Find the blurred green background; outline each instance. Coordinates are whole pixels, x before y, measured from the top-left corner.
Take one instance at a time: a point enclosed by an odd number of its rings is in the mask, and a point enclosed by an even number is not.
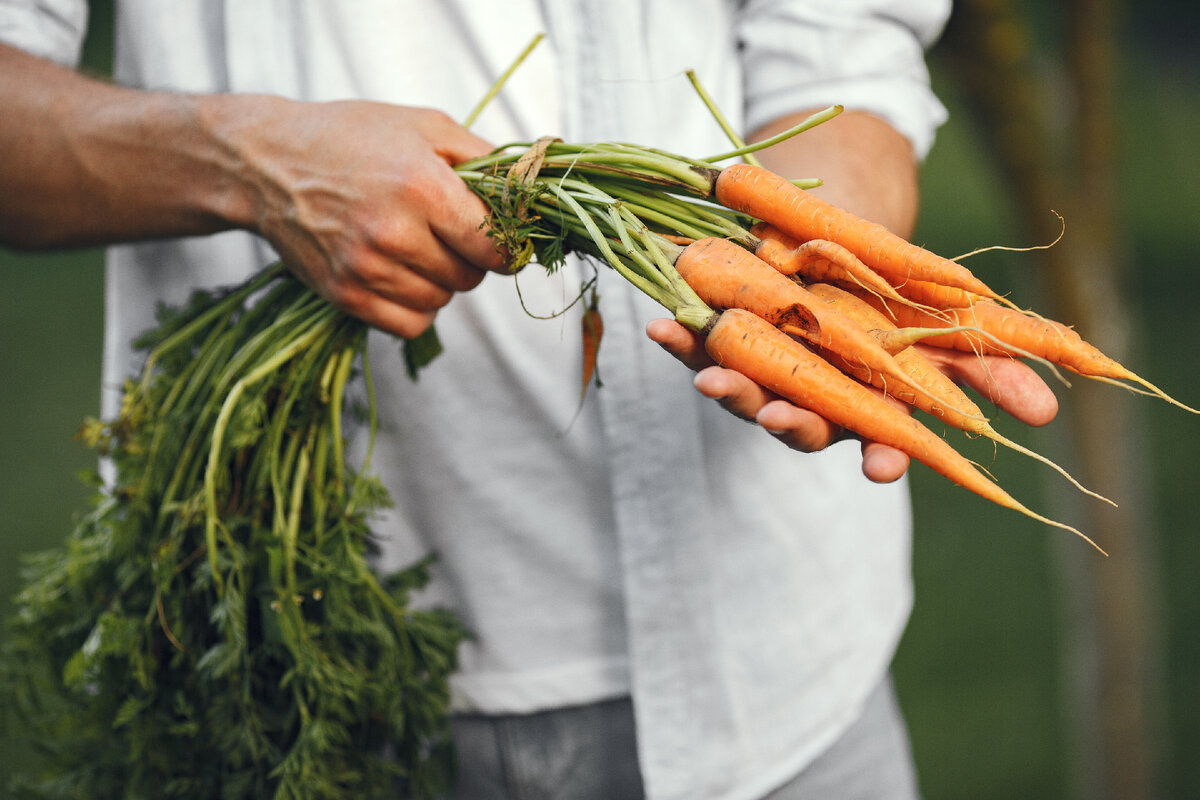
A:
[[[917,529],[915,550],[916,610],[894,669],[927,798],[1012,798],[1117,797],[1097,777],[1098,720],[1088,596],[1079,592],[1080,580],[1100,557],[1078,539],[987,505],[918,468],[913,470]],[[1195,146],[1200,123],[1200,57],[1191,48],[1200,14],[1192,4],[1146,0],[1121,20],[1121,61],[1116,83],[1117,180],[1122,273],[1119,283],[1131,329],[1129,365],[1186,402],[1200,403],[1200,362],[1192,303],[1199,294],[1200,151]],[[98,251],[32,255],[0,250],[0,443],[0,612],[18,587],[20,554],[60,542],[89,495],[75,475],[92,466],[94,457],[71,439],[81,419],[97,412],[104,276]],[[1150,398],[1138,398],[1133,428],[1108,432],[1114,442],[1135,435],[1143,442],[1135,469],[1146,491],[1134,497],[1143,523],[1124,533],[1145,545],[1144,585],[1152,615],[1135,623],[1148,628],[1148,719],[1129,744],[1150,752],[1151,797],[1200,798],[1200,668],[1200,593],[1195,591],[1200,564],[1200,493],[1188,466],[1200,450],[1200,419]],[[949,256],[990,244],[1034,245],[1021,221],[1020,200],[998,169],[953,68],[936,47],[931,57],[937,89],[952,111],[923,172],[923,208],[916,240]],[[983,449],[977,455],[1026,504],[1074,521],[1059,478],[1014,455]],[[1030,305],[1039,304],[1023,290],[1040,285],[1032,254],[992,253],[972,259],[971,267]],[[1053,73],[1064,31],[1055,10],[1035,3],[1018,3],[1036,22],[1035,51]],[[1063,420],[1044,430],[1003,429],[1024,443],[1074,466]],[[109,3],[93,3],[93,35],[86,50],[86,65],[99,72],[107,68]],[[10,723],[0,755],[0,778],[29,755]],[[1072,390],[1063,389],[1064,417],[1072,413]],[[1120,542],[1101,542],[1121,558]]]

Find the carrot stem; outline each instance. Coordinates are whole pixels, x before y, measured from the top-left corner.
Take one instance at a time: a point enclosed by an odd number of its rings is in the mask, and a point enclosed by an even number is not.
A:
[[[692,69],[687,69],[686,76],[700,98],[735,148],[746,149],[746,143],[732,127],[724,115],[701,83],[698,77]],[[744,160],[748,163],[762,167],[761,163],[752,151],[743,153]]]
[[[842,113],[844,107],[840,105],[835,105],[813,114],[800,123],[778,134],[758,142],[705,158],[703,161],[714,164],[718,162],[757,152],[789,139],[798,134],[808,130],[832,119]]]
[[[544,37],[544,33],[538,33],[504,72],[493,84],[485,95],[468,115],[463,123],[463,127],[470,128],[482,111],[499,92],[518,68],[532,52]]]

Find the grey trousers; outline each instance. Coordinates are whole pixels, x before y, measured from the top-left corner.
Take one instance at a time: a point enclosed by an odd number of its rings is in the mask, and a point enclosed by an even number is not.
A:
[[[644,796],[637,760],[632,704],[626,699],[521,716],[460,716],[453,722],[460,769],[453,800],[638,800]],[[858,721],[830,748],[794,779],[762,800],[915,800],[919,795],[907,732],[889,679],[873,693]]]

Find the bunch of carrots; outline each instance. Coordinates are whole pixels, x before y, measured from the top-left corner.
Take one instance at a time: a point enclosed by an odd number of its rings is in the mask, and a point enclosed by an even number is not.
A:
[[[825,201],[810,191],[817,181],[790,181],[751,162],[717,168],[715,162],[754,152],[839,114],[835,106],[771,140],[699,160],[618,144],[567,145],[552,139],[515,145],[459,169],[464,178],[490,206],[492,234],[514,254],[514,269],[534,255],[552,270],[568,250],[602,259],[670,311],[680,323],[702,336],[713,359],[861,437],[893,446],[969,491],[1045,523],[1084,534],[1028,509],[937,433],[887,399],[891,398],[973,436],[983,436],[1049,465],[1090,496],[1112,502],[1082,486],[1056,464],[997,432],[976,403],[913,345],[920,343],[978,354],[1032,359],[1061,376],[1058,368],[1150,393],[1198,414],[1087,343],[1072,328],[1015,306],[957,262],[937,255]],[[584,318],[585,351],[594,352],[598,314],[592,307]]]

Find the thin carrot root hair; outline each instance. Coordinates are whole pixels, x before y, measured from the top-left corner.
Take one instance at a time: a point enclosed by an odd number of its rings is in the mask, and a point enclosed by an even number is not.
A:
[[[996,442],[1036,460],[1053,469],[1065,478],[1081,492],[1115,507],[1119,507],[1117,503],[1109,498],[1084,486],[1065,469],[1047,457],[1008,438],[993,429],[984,435]]]
[[[1119,376],[1092,374],[1081,372],[1077,373],[1088,378],[1113,385],[1136,394],[1155,397],[1188,412],[1200,415],[1200,411],[1177,400],[1147,380],[1141,377],[1114,361],[1118,372],[1125,373]]]
[[[1060,220],[1060,231],[1053,241],[1046,244],[1021,247],[1014,246],[994,245],[974,250],[950,259],[955,262],[959,262],[975,255],[994,251],[1017,252],[1027,252],[1050,249],[1058,244],[1065,235],[1066,222],[1064,217],[1055,210],[1051,209],[1051,213]]]
[[[928,281],[892,276],[889,281],[899,294],[909,301],[908,305],[943,318],[947,317],[947,312],[968,309],[976,303],[988,300],[993,300],[1022,313],[1027,313],[1006,297],[997,294],[994,298],[989,297],[957,287]]]

